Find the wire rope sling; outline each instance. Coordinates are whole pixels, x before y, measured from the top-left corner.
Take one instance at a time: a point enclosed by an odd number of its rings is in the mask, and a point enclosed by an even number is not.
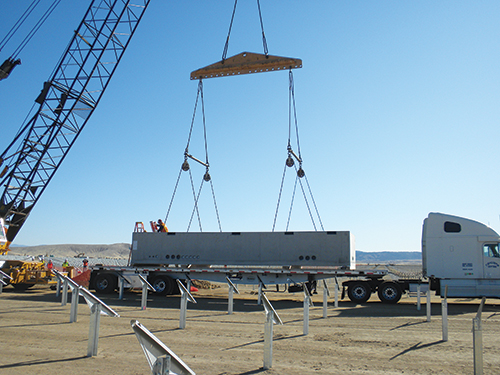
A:
[[[182,171],[189,172],[191,183],[191,188],[194,201],[194,206],[188,227],[189,232],[194,215],[198,217],[198,224],[201,232],[202,228],[198,205],[202,184],[196,193],[189,162],[191,159],[206,168],[202,181],[211,183],[213,200],[220,232],[221,230],[220,220],[211,178],[209,171],[208,155],[206,137],[206,130],[203,97],[203,79],[284,70],[289,70],[289,132],[287,150],[287,157],[283,174],[272,230],[275,230],[276,223],[284,186],[285,176],[287,168],[295,167],[296,177],[286,227],[288,231],[297,185],[300,185],[307,208],[315,230],[317,229],[312,208],[308,201],[308,196],[312,201],[312,205],[321,227],[323,228],[317,207],[311,192],[310,186],[302,166],[303,162],[298,137],[298,127],[296,113],[293,76],[291,69],[302,68],[302,60],[293,58],[269,55],[261,13],[260,1],[257,0],[264,52],[263,54],[244,52],[228,58],[227,54],[229,41],[238,0],[235,0],[229,29],[222,55],[221,61],[196,70],[191,73],[191,80],[199,80],[197,97],[195,107],[195,113],[200,98],[202,110],[205,147],[205,162],[189,154],[189,146],[192,133],[195,114],[193,116],[187,144],[184,154],[184,160],[176,182],[173,195],[169,205],[165,222],[168,220]],[[294,151],[292,145],[292,128],[294,128],[297,145]],[[301,183],[303,178],[306,183]]]
[[[202,189],[205,183],[210,183],[215,212],[219,229],[222,232],[213,183],[210,173],[210,167],[208,154],[207,131],[204,105],[203,86],[203,82],[200,78],[192,118],[184,154],[184,159],[180,169],[169,205],[165,219],[165,225],[166,225],[170,214],[173,203],[179,184],[183,172],[188,172],[194,204],[186,231],[189,232],[194,217],[196,216],[200,232],[203,231],[199,206]],[[190,152],[190,146],[193,134],[197,109],[200,103],[201,110],[203,131],[204,157],[204,161],[197,157],[193,156]],[[206,168],[198,189],[196,189],[191,166],[189,162],[191,160]]]
[[[21,64],[20,54],[29,42],[38,31],[55,9],[61,0],[54,0],[51,4],[24,38],[8,59],[6,59],[0,66],[0,81],[8,77],[16,66]],[[0,42],[0,53],[8,42],[9,42],[26,20],[32,13],[40,2],[40,0],[33,0],[31,3],[5,36]]]

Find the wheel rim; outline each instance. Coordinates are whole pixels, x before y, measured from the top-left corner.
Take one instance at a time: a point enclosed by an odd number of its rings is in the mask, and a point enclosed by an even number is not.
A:
[[[383,295],[386,300],[393,300],[395,299],[397,295],[396,291],[393,287],[389,286],[388,286],[383,289]]]
[[[358,286],[353,289],[353,294],[357,299],[361,299],[365,297],[366,295],[366,289],[361,286]]]
[[[166,286],[166,284],[164,280],[157,280],[153,285],[157,292],[163,292],[165,290]]]
[[[97,283],[97,287],[101,290],[105,290],[108,286],[109,284],[107,279],[103,279],[101,280]]]

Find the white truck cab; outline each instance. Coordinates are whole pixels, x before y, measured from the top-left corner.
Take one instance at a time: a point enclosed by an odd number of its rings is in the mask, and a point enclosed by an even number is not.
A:
[[[422,251],[423,273],[431,280],[431,288],[436,290],[443,297],[447,286],[447,297],[495,297],[500,298],[500,235],[487,225],[468,219],[456,216],[439,213],[430,213],[424,221],[422,236]]]

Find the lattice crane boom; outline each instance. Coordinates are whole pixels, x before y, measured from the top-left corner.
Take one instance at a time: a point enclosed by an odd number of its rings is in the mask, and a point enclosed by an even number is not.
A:
[[[134,4],[126,0],[93,0],[49,81],[45,82],[41,93],[35,100],[39,106],[36,112],[18,134],[14,140],[0,156],[0,216],[7,230],[4,241],[0,245],[0,250],[5,251],[18,233],[31,211],[64,159],[97,106],[141,19],[151,0],[134,0]]]

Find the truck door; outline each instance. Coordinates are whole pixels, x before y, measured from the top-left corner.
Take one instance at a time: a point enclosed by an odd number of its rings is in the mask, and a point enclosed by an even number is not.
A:
[[[500,248],[499,243],[493,242],[489,243],[483,243],[483,260],[484,274],[484,278],[489,279],[500,279]]]

